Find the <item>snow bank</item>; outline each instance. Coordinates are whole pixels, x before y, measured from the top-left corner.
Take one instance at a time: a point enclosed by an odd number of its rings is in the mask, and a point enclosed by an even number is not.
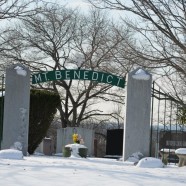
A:
[[[151,157],[147,157],[142,159],[141,159],[136,166],[138,167],[149,168],[163,168],[164,166],[164,165],[161,160],[156,158]]]
[[[180,148],[176,150],[175,153],[178,154],[185,154],[186,156],[186,148]]]
[[[114,159],[102,158],[91,158],[83,159],[64,158],[53,156],[35,156],[32,155],[24,157],[25,161],[17,160],[8,160],[0,162],[0,174],[1,178],[0,183],[1,186],[53,186],[51,185],[60,186],[127,186],[186,186],[186,167],[179,169],[176,164],[167,165],[166,169],[160,168],[156,169],[152,168],[140,168],[133,166],[130,164],[124,164],[123,162],[119,162]]]
[[[22,151],[21,151],[14,149],[6,149],[4,150],[0,150],[0,158],[5,159],[23,159],[23,156]]]

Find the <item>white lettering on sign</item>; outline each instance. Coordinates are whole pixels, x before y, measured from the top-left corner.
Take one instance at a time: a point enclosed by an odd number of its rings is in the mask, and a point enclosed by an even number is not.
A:
[[[117,76],[118,80],[117,87],[119,85],[120,81],[122,78],[118,77]]]
[[[88,73],[87,75],[88,71],[84,71],[84,80],[88,80]]]
[[[60,71],[55,71],[55,74],[56,80],[61,79],[62,79],[62,76]]]
[[[96,80],[94,81],[98,80],[98,73],[97,72],[93,72],[92,75],[92,80]]]
[[[79,70],[77,74],[77,71],[74,71],[74,79],[80,79],[80,72]]]
[[[37,74],[39,75],[34,75],[35,79],[36,84],[37,83],[42,81],[41,76],[41,74]]]
[[[55,80],[62,80],[68,79],[66,80],[73,79],[81,79],[88,80],[97,81],[101,83],[106,83],[124,88],[125,84],[124,86],[125,81],[124,78],[115,76],[115,75],[110,74],[103,72],[103,73],[95,71],[89,70],[74,70],[70,69],[68,70],[59,70],[46,72],[42,72],[38,74],[33,74],[32,78],[32,82],[33,84],[38,83]]]
[[[114,76],[108,75],[107,78],[107,83],[112,83],[113,77]],[[111,79],[110,81],[108,80]]]
[[[65,74],[66,78],[64,79],[70,79],[70,71],[65,71]]]
[[[102,83],[104,75],[104,74],[102,74],[101,81]]]
[[[47,73],[49,72],[46,72],[41,74],[44,74],[45,80],[46,81],[48,81],[47,77]]]

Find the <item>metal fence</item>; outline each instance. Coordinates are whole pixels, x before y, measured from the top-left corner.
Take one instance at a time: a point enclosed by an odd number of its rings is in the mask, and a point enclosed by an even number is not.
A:
[[[0,150],[1,148],[2,137],[3,131],[3,119],[4,103],[5,89],[5,78],[4,74],[0,76]]]
[[[155,82],[153,82],[152,87],[152,100],[151,123],[151,128],[150,151],[150,156],[159,158],[160,154],[160,151],[169,150],[169,162],[175,162],[179,159],[173,154],[172,153],[172,149],[174,150],[180,148],[186,148],[186,127],[185,123],[186,119],[186,109],[184,105],[180,104],[180,101],[168,93],[161,87]]]

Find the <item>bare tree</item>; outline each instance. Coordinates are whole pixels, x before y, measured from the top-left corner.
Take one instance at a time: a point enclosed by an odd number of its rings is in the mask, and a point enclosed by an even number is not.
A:
[[[157,0],[130,0],[126,1],[114,0],[101,0],[99,1],[89,0],[93,5],[99,8],[104,9],[109,9],[123,11],[126,16],[128,12],[134,15],[135,22],[127,19],[123,17],[123,22],[126,24],[136,32],[137,42],[135,48],[131,47],[133,50],[133,55],[138,59],[137,64],[147,68],[153,69],[157,73],[158,71],[161,76],[167,76],[163,80],[169,83],[170,89],[174,92],[174,96],[184,105],[184,101],[182,95],[186,93],[184,89],[186,82],[186,57],[185,59],[186,49],[186,2],[181,0],[180,1],[174,0],[167,1]],[[181,82],[181,86],[178,90],[177,82]],[[162,70],[157,71],[158,68]],[[177,81],[176,83],[175,78]]]
[[[20,0],[0,0],[0,20],[6,19],[17,18],[21,16],[26,16],[35,14],[37,9],[36,10],[37,3],[40,1],[36,0],[28,0],[24,1]]]
[[[8,27],[7,26],[12,24],[21,17],[29,16],[37,14],[37,12],[41,9],[39,8],[42,1],[34,0],[0,0],[0,21],[1,25],[0,36],[0,51],[6,50],[10,50],[14,49],[12,47],[4,48],[3,46],[8,42],[7,39],[4,38],[4,34],[8,32],[10,28]],[[6,65],[0,57],[1,69],[2,70],[4,70]],[[4,28],[5,26],[6,25],[6,28]]]
[[[6,61],[15,63],[20,62],[29,66],[33,71],[58,70],[76,68],[102,71],[112,73],[124,77],[127,72],[127,68],[121,68],[124,63],[124,58],[121,66],[116,59],[119,55],[119,48],[124,47],[125,37],[129,37],[126,31],[120,30],[112,23],[99,11],[92,10],[89,16],[83,16],[77,13],[76,11],[57,6],[44,6],[40,13],[36,15],[21,18],[22,23],[3,35],[8,41],[4,47],[8,49],[9,47],[13,48],[13,51],[5,50],[0,53]],[[58,93],[61,97],[61,105],[59,108],[58,107],[62,123],[62,127],[71,126],[78,126],[83,121],[93,117],[106,116],[112,116],[111,113],[108,114],[99,109],[96,104],[100,102],[100,100],[108,102],[115,102],[121,104],[124,102],[124,93],[118,88],[113,89],[111,85],[101,84],[97,82],[87,81],[58,80],[58,81],[51,82],[37,85],[37,88],[47,89]],[[131,68],[133,64],[128,64],[126,60],[126,64]]]

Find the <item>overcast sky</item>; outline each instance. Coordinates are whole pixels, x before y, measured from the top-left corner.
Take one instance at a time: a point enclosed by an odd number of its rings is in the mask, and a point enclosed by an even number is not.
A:
[[[84,13],[88,12],[88,11],[92,6],[89,2],[88,4],[88,0],[61,0],[63,1],[57,0],[57,2],[63,5],[64,5],[68,6],[66,7],[77,8]],[[120,16],[121,14],[122,16],[127,15],[122,11],[110,10],[106,10],[110,12],[109,13],[108,15],[117,20],[118,20],[118,19]],[[130,14],[128,13],[127,13],[128,15]],[[131,18],[131,15],[130,16]]]

